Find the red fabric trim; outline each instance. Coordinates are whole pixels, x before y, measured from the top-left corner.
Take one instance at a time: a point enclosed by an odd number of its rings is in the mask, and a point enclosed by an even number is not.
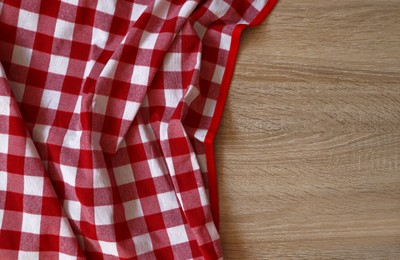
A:
[[[218,129],[221,120],[233,73],[239,48],[241,34],[244,28],[257,26],[265,19],[279,0],[269,0],[265,6],[251,24],[247,25],[240,25],[236,26],[233,32],[229,54],[221,86],[220,92],[211,124],[205,139],[206,159],[208,172],[209,194],[211,211],[217,229],[219,230],[219,215],[218,192],[218,187],[215,164],[214,153],[214,139]]]

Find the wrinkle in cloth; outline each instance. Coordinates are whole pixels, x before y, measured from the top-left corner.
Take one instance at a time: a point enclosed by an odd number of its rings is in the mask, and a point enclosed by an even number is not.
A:
[[[258,24],[275,4],[275,0],[117,0],[71,0],[53,1],[1,0],[0,5],[0,259],[222,259],[222,252],[218,227],[218,212],[212,142],[223,108],[239,42],[240,31],[245,27]]]

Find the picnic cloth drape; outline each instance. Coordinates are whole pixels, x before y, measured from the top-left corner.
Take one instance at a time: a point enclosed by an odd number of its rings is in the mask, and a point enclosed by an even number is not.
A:
[[[222,257],[218,228],[218,210],[212,142],[220,119],[234,65],[241,30],[246,26],[258,24],[274,6],[276,0],[117,0],[84,1],[80,0],[44,1],[14,0],[1,0],[0,6],[0,259],[74,259],[78,258],[107,259],[217,259]]]

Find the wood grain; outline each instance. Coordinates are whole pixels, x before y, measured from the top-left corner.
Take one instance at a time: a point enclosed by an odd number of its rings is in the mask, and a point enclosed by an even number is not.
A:
[[[221,234],[225,259],[400,259],[400,0],[377,0],[325,1],[309,0],[297,1],[281,0],[266,21],[256,28],[248,29],[243,33],[236,67],[222,122],[216,140],[216,157],[219,188],[221,223]]]

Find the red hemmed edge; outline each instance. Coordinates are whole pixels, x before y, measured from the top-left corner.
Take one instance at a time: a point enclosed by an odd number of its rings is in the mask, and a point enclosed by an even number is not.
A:
[[[214,139],[216,134],[221,120],[233,73],[240,42],[240,37],[244,28],[257,26],[265,19],[279,0],[269,0],[264,7],[250,25],[237,25],[233,31],[231,44],[226,66],[221,85],[220,93],[219,94],[210,127],[205,138],[205,145],[208,174],[209,194],[211,211],[217,230],[219,230],[219,216],[218,193],[218,188],[215,164],[214,155]]]

